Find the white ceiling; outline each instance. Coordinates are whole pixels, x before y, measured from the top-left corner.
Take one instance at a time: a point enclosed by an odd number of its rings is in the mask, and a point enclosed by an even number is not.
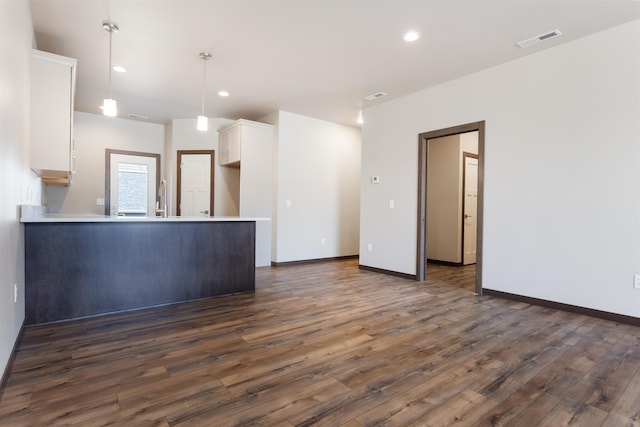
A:
[[[99,106],[108,93],[108,33],[102,29],[102,20],[111,19],[119,25],[120,31],[113,36],[113,63],[126,66],[128,73],[113,73],[113,97],[117,100],[120,118],[132,114],[148,116],[150,122],[165,123],[172,119],[195,118],[201,110],[202,63],[198,52],[211,51],[214,57],[207,64],[206,116],[214,117],[257,119],[278,109],[354,126],[360,109],[570,41],[640,17],[640,1],[594,0],[468,0],[252,0],[30,0],[37,45],[39,49],[75,58],[78,62],[76,110],[100,114]],[[564,35],[525,49],[515,46],[517,42],[558,28]],[[409,29],[420,31],[421,38],[412,44],[403,41],[402,36]],[[374,101],[365,101],[364,97],[380,90],[389,95]],[[230,91],[231,97],[221,98],[216,93],[222,89]]]

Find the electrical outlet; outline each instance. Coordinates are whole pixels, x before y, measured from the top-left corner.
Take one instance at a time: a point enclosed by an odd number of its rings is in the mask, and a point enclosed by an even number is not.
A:
[[[325,238],[321,238],[321,245],[325,245],[326,241],[326,240]]]
[[[100,206],[104,206],[105,202],[105,199],[103,198],[97,198],[96,201],[96,205]]]
[[[370,253],[371,251],[372,253],[373,247],[372,243],[368,243],[367,248],[367,249]]]
[[[395,203],[394,200],[389,200],[389,208],[393,209],[395,207]]]
[[[640,274],[635,274],[634,277],[634,288],[639,289],[640,289]]]
[[[17,303],[18,295],[18,286],[16,282],[14,285],[14,303]]]

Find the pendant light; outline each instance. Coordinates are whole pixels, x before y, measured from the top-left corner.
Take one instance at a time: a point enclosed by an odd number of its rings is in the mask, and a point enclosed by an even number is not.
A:
[[[109,20],[105,20],[102,25],[104,30],[109,32],[109,78],[108,83],[109,97],[103,100],[103,114],[107,116],[114,117],[117,115],[117,107],[116,100],[112,98],[111,91],[112,58],[112,35],[120,30],[117,24]]]
[[[208,60],[212,57],[211,53],[207,52],[200,52],[199,55],[203,62],[203,67],[202,90],[202,103],[201,114],[197,118],[197,129],[200,131],[208,131],[208,119],[205,115],[204,111],[205,101],[206,64]]]

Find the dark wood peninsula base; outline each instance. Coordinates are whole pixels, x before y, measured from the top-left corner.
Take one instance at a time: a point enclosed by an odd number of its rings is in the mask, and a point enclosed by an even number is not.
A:
[[[30,325],[109,313],[216,296],[255,291],[255,221],[188,221],[116,222],[34,222],[25,224],[25,270],[26,324]]]

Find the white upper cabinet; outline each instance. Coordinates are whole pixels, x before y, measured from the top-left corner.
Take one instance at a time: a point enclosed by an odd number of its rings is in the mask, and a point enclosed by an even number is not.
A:
[[[31,131],[30,166],[42,179],[43,183],[61,185],[69,185],[75,168],[75,161],[73,153],[73,118],[75,83],[76,60],[42,51],[32,50],[31,77]]]
[[[221,130],[219,136],[219,164],[227,166],[235,166],[239,167],[241,159],[242,133],[242,123],[239,121],[232,125]]]

